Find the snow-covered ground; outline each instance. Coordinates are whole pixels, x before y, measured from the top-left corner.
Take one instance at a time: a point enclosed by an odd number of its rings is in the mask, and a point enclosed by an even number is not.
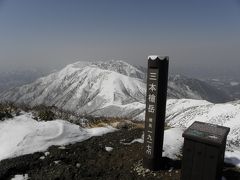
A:
[[[16,175],[10,180],[28,180],[29,179],[28,174],[23,174],[25,175]]]
[[[168,157],[172,159],[178,159],[182,154],[181,155],[181,150],[183,146],[184,139],[182,136],[183,131],[184,133],[184,129],[182,128],[172,128],[165,130],[164,136],[163,151],[164,151],[163,154],[164,157]],[[230,150],[230,149],[225,152],[225,162],[228,163],[232,164],[240,168],[240,149],[238,150]],[[142,143],[144,143],[144,139],[143,135],[140,139],[136,139],[134,140],[130,143],[125,143],[125,145],[129,145],[135,142]]]
[[[163,155],[164,156],[168,157],[172,159],[177,159],[179,156],[181,152],[181,147],[182,149],[184,139],[182,137],[183,129],[181,128],[173,128],[165,130],[164,136],[164,140],[163,149],[164,150]]]
[[[220,104],[214,104],[204,100],[180,99],[171,99],[167,101],[166,122],[171,129],[165,130],[164,137],[164,145],[163,147],[164,151],[163,155],[173,159],[177,158],[180,154],[184,139],[183,140],[182,134],[186,128],[188,128],[193,122],[198,121],[210,123],[228,127],[231,128],[227,138],[227,145],[225,155],[225,162],[233,164],[240,167],[240,101],[237,101]],[[133,140],[133,142],[138,142],[143,143],[143,138],[139,139]]]
[[[44,151],[49,147],[53,145],[64,145],[76,142],[80,142],[85,140],[93,136],[99,136],[103,134],[115,131],[116,129],[110,127],[103,127],[87,129],[85,128],[81,128],[76,125],[63,120],[45,121],[39,122],[33,119],[31,114],[26,114],[19,116],[0,122],[0,142],[1,146],[0,151],[0,160],[1,160],[35,152]]]
[[[225,162],[231,163],[236,165],[240,168],[240,101],[230,102],[229,103],[217,104],[210,103],[206,101],[200,100],[181,99],[179,100],[173,99],[168,101],[167,108],[166,121],[168,126],[172,127],[185,129],[190,126],[193,122],[198,121],[210,123],[228,127],[231,128],[227,138],[227,144],[225,156]],[[175,146],[177,152],[181,147],[176,143],[173,137],[173,143],[170,139],[170,148]],[[174,128],[171,133],[174,138],[176,135]],[[164,136],[168,136],[166,132]],[[182,134],[183,131],[178,133]],[[171,138],[171,135],[168,137]]]
[[[228,127],[231,129],[227,139],[227,144],[225,156],[225,162],[231,163],[240,167],[240,101],[231,102],[223,104],[214,104],[201,100],[179,99],[170,99],[167,104],[166,123],[172,128],[165,131],[164,140],[164,155],[174,159],[180,155],[183,143],[182,132],[195,121],[201,121],[220,125]],[[45,150],[52,145],[63,145],[71,143],[83,141],[93,136],[96,136],[117,130],[111,127],[94,128],[90,129],[81,128],[64,120],[44,121],[39,122],[33,119],[32,118],[31,114],[25,114],[20,116],[0,122],[0,142],[1,146],[0,151],[0,160],[8,158]],[[126,145],[136,142],[143,142],[142,138],[127,144]]]

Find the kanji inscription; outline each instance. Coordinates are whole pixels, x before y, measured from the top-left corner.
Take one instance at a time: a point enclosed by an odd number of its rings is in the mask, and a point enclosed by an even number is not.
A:
[[[145,136],[145,146],[144,151],[145,149],[145,155],[150,158],[154,157],[153,156],[154,151],[153,147],[154,147],[155,124],[156,118],[157,102],[158,76],[158,69],[149,69],[148,74],[147,87],[146,110],[146,116],[145,121],[146,119]]]

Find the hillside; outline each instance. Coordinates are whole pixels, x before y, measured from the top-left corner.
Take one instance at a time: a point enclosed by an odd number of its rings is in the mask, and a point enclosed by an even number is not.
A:
[[[97,137],[93,137],[87,140],[82,142],[64,146],[53,146],[45,152],[39,152],[10,159],[1,161],[0,164],[0,179],[6,179],[10,177],[28,177],[32,179],[44,179],[48,180],[52,179],[79,180],[77,179],[92,180],[98,179],[105,180],[117,179],[124,180],[133,179],[131,180],[139,179],[143,180],[147,179],[152,180],[156,179],[169,180],[180,180],[181,168],[181,160],[174,160],[166,157],[164,158],[165,164],[165,169],[157,172],[153,172],[143,168],[142,166],[143,148],[143,144],[138,141],[131,143],[134,140],[141,138],[143,129],[139,128],[135,128],[133,129],[124,129],[116,131],[112,133]],[[223,177],[227,180],[239,180],[240,176],[239,170],[226,163],[223,170]]]
[[[34,120],[31,112],[26,113],[22,111],[18,114],[12,113],[12,117],[7,117],[0,122],[0,141],[1,145],[0,154],[0,178],[9,178],[18,174],[22,176],[27,176],[34,179],[40,179],[44,177],[46,179],[58,178],[73,179],[110,179],[114,178],[121,179],[155,179],[162,178],[168,180],[179,180],[181,171],[180,167],[181,163],[183,141],[182,134],[185,129],[195,121],[199,121],[212,123],[230,127],[230,132],[227,139],[227,146],[225,154],[225,165],[223,175],[227,180],[238,180],[240,176],[239,170],[240,164],[240,145],[239,141],[240,131],[239,121],[240,113],[240,102],[238,101],[221,104],[215,104],[202,100],[180,99],[169,99],[167,105],[166,123],[167,127],[164,137],[163,155],[166,162],[166,166],[164,170],[157,172],[152,172],[142,168],[143,136],[143,122],[133,122],[122,119],[105,121],[98,121],[92,124],[91,128],[79,126],[60,119],[46,121]],[[7,140],[11,137],[11,141]]]
[[[114,117],[128,118],[133,119],[144,120],[145,98],[146,89],[145,78],[145,72],[134,66],[122,61],[109,61],[107,62],[78,62],[69,65],[57,72],[41,78],[30,84],[15,88],[4,93],[0,93],[0,101],[9,101],[18,104],[25,104],[31,106],[43,105],[50,106],[55,106],[61,109],[83,115]],[[205,83],[195,79],[191,79],[181,76],[170,76],[169,80],[168,97],[171,98],[181,98],[204,99],[215,102],[227,101],[228,97],[216,89]]]

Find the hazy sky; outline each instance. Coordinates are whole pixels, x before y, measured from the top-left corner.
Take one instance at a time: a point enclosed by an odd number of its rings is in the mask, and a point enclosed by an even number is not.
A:
[[[237,72],[240,67],[240,1],[234,0],[4,0],[0,0],[0,71],[15,68],[42,67],[60,67],[79,60],[92,61],[101,60],[120,59],[135,64],[146,66],[146,60],[148,55],[153,54],[166,55],[170,56],[171,66],[175,69],[188,72],[208,71],[213,73],[221,71],[232,72]]]

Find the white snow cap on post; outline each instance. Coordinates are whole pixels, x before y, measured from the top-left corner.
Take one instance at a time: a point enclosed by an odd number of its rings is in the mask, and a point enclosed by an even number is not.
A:
[[[148,60],[151,59],[152,60],[156,60],[158,58],[159,60],[163,60],[168,57],[166,56],[153,55],[149,55],[151,56],[148,56]]]

